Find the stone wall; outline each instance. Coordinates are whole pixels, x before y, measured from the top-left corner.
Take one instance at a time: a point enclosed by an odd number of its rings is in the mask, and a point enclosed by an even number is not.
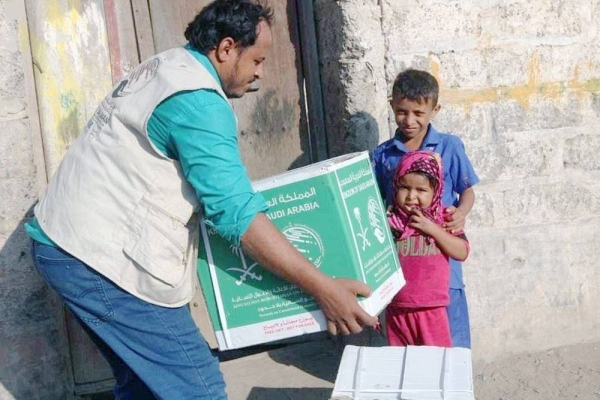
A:
[[[0,0],[0,89],[0,192],[0,387],[0,399],[67,399],[68,376],[67,372],[68,365],[64,343],[57,321],[53,295],[33,267],[29,254],[29,241],[23,227],[23,221],[32,214],[31,208],[37,198],[38,192],[45,181],[42,158],[39,164],[40,138],[36,134],[37,116],[30,113],[37,105],[30,104],[31,88],[27,82],[27,71],[31,72],[31,61],[22,1]]]
[[[462,138],[481,181],[476,188],[477,199],[466,228],[474,251],[464,267],[470,308],[475,360],[493,360],[513,354],[600,339],[600,318],[596,306],[600,301],[600,266],[595,250],[600,236],[600,39],[599,35],[600,5],[598,1],[527,0],[506,1],[494,0],[440,1],[426,0],[316,0],[317,28],[325,102],[329,140],[335,153],[372,149],[374,138],[380,142],[389,138],[394,128],[387,101],[395,75],[408,67],[430,70],[441,83],[441,111],[433,122],[439,130],[453,132]]]

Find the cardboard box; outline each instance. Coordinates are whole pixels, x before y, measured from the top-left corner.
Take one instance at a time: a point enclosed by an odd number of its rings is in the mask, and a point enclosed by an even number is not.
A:
[[[346,346],[340,364],[331,400],[432,400],[436,399],[447,400],[474,400],[472,371],[471,350],[464,348],[448,348],[429,346],[387,347],[368,347]]]
[[[363,152],[339,157],[294,170],[253,183],[254,189],[262,192],[270,208],[267,215],[272,221],[304,256],[329,276],[351,278],[367,283],[372,288],[372,296],[359,299],[361,306],[373,316],[379,314],[403,285],[404,281],[378,189],[367,154]],[[228,350],[326,330],[326,322],[314,299],[292,284],[278,278],[256,263],[239,248],[232,246],[201,222],[198,272],[208,311],[219,349]]]

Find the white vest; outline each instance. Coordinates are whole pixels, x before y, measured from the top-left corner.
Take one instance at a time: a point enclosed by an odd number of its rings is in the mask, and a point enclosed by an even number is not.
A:
[[[219,84],[201,64],[184,48],[175,48],[159,54],[140,65],[118,84],[100,105],[82,133],[72,144],[35,209],[35,214],[42,229],[57,245],[130,293],[151,303],[169,307],[178,307],[190,301],[196,288],[195,282],[198,229],[197,213],[199,204],[195,191],[184,177],[179,163],[164,156],[153,144],[147,134],[147,122],[157,105],[163,100],[177,92],[205,88],[213,89],[227,99]]]

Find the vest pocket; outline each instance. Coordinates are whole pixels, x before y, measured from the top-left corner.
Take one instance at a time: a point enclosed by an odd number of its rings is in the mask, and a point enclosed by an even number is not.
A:
[[[134,227],[132,236],[123,249],[125,254],[154,277],[174,287],[179,286],[186,277],[185,271],[187,250],[190,237],[190,231],[182,221],[146,200],[142,199],[131,216],[130,221]]]

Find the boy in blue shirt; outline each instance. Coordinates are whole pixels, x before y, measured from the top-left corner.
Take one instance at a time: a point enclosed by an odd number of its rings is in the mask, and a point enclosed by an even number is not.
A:
[[[371,160],[382,197],[388,206],[392,204],[393,188],[393,176],[400,159],[406,152],[416,150],[429,150],[440,154],[444,167],[444,191],[442,197],[442,203],[448,216],[444,226],[450,232],[458,232],[463,229],[466,217],[473,207],[475,197],[473,187],[479,180],[465,152],[464,144],[457,136],[436,131],[430,122],[441,108],[438,103],[439,87],[437,80],[430,74],[424,71],[410,69],[400,73],[396,78],[393,87],[391,105],[398,128],[393,138],[381,144],[372,151]],[[453,346],[471,348],[471,343],[467,301],[465,295],[461,263],[451,258],[450,297],[450,305],[447,307]]]

